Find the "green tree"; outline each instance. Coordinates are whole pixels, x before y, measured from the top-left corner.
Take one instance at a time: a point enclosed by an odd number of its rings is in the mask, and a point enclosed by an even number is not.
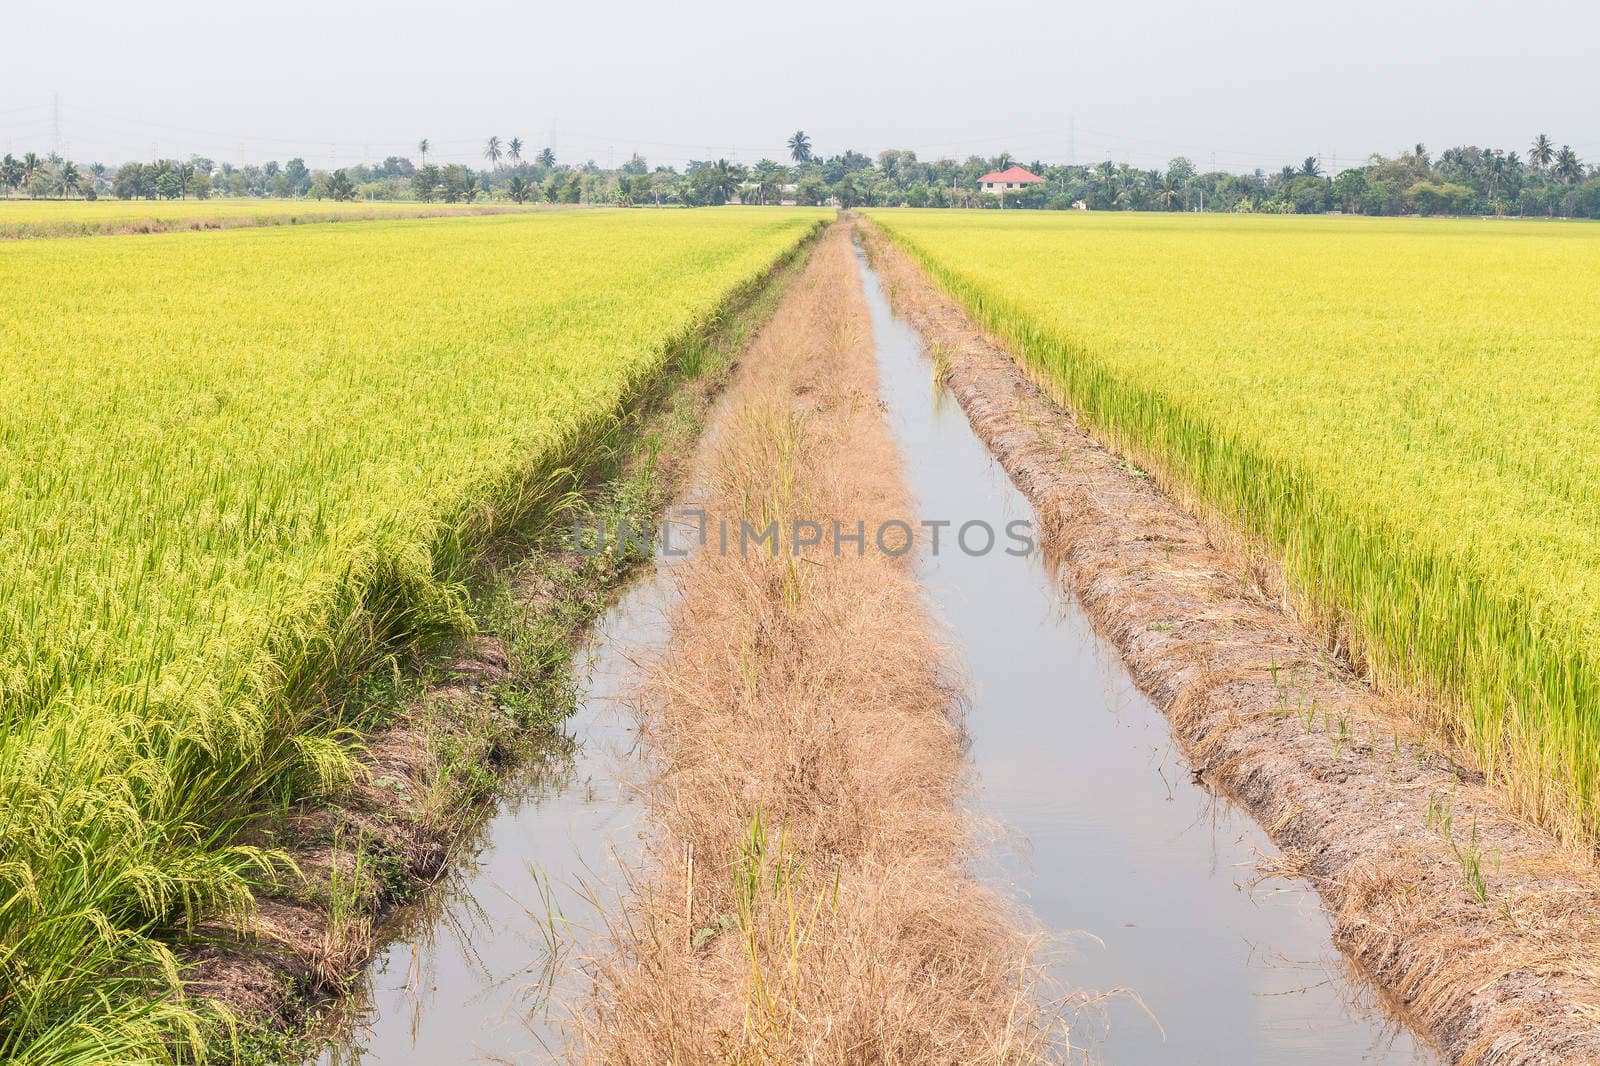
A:
[[[327,183],[327,193],[330,198],[336,201],[350,201],[356,199],[356,189],[346,170],[340,169],[333,172]]]
[[[768,159],[762,159],[757,162],[750,173],[751,180],[755,183],[755,189],[759,204],[765,205],[768,191],[777,182],[782,169],[775,161]]]
[[[21,186],[23,179],[22,163],[11,154],[7,153],[0,162],[0,188],[8,194]]]
[[[1179,191],[1173,179],[1172,173],[1170,170],[1161,178],[1161,182],[1155,197],[1155,202],[1161,205],[1164,210],[1172,210],[1179,197]]]
[[[1352,168],[1341,172],[1333,179],[1333,192],[1340,200],[1343,211],[1354,212],[1359,209],[1361,198],[1367,184],[1366,176],[1362,170]]]
[[[418,142],[418,148],[421,165],[426,165],[427,161],[427,156],[431,146],[429,139],[425,137]]]
[[[540,167],[550,168],[556,166],[556,157],[551,147],[545,147],[540,152],[537,160]]]
[[[496,136],[491,136],[486,143],[483,155],[490,163],[492,167],[497,168],[502,155],[501,140]]]
[[[118,168],[113,177],[112,184],[113,194],[118,198],[124,200],[136,199],[146,194],[144,182],[144,167],[136,162],[129,162]]]
[[[522,157],[522,152],[524,145],[523,141],[518,137],[514,136],[510,141],[507,147],[507,155],[513,166],[520,164]]]
[[[720,158],[714,165],[715,189],[718,203],[726,203],[735,195],[746,176],[745,169]]]
[[[81,175],[75,164],[70,161],[66,161],[58,168],[56,177],[58,185],[64,195],[73,195],[79,192],[81,187]]]
[[[1529,162],[1533,165],[1535,169],[1541,172],[1549,168],[1555,157],[1555,150],[1553,142],[1546,134],[1540,133],[1534,140],[1530,148]]]
[[[443,199],[448,203],[469,202],[476,196],[477,188],[471,170],[458,164],[451,164],[442,169],[441,176],[441,190]]]
[[[1307,156],[1303,162],[1298,172],[1298,176],[1315,178],[1321,176],[1321,171],[1320,162],[1315,156]]]
[[[427,202],[434,200],[438,193],[442,178],[438,167],[431,164],[425,164],[417,169],[414,173],[411,182],[413,193],[417,200]]]
[[[170,166],[162,167],[158,165],[158,171],[152,186],[156,195],[164,199],[172,200],[180,198],[184,192],[184,182],[176,168]]]
[[[812,161],[813,157],[811,140],[804,130],[798,130],[787,140],[787,147],[794,162],[802,164]]]
[[[312,176],[303,158],[297,157],[289,160],[284,166],[283,175],[286,180],[290,195],[304,195],[309,191],[312,181]]]
[[[1569,145],[1563,145],[1560,150],[1556,153],[1554,165],[1554,175],[1565,184],[1574,184],[1583,177],[1583,168],[1580,160],[1575,151]]]
[[[508,197],[515,203],[522,204],[533,194],[534,188],[531,182],[520,175],[512,175],[507,182],[506,189]]]

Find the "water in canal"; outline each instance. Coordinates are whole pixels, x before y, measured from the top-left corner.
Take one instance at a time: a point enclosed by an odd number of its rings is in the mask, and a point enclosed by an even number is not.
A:
[[[629,774],[635,722],[627,701],[637,658],[661,647],[669,631],[670,571],[664,567],[629,587],[598,622],[581,655],[579,704],[568,724],[574,743],[569,754],[532,761],[517,774],[479,835],[479,844],[456,874],[421,906],[407,909],[385,933],[392,939],[371,964],[365,980],[339,1012],[337,1041],[318,1060],[324,1066],[493,1062],[538,1063],[558,1058],[562,1045],[563,997],[584,991],[571,954],[604,924],[597,908],[613,896],[620,868],[637,860],[643,808],[632,800]]]

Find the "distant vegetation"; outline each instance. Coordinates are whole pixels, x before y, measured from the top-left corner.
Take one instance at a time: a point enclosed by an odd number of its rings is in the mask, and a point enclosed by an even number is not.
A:
[[[637,153],[615,168],[558,162],[551,147],[533,152],[520,137],[485,139],[482,168],[430,162],[431,143],[419,140],[415,159],[397,156],[330,171],[310,168],[301,158],[242,166],[197,156],[109,167],[31,153],[0,159],[0,193],[38,198],[202,199],[216,196],[463,202],[499,200],[527,203],[699,206],[729,203],[933,207],[1000,207],[1000,198],[977,191],[980,175],[1019,162],[1010,155],[922,160],[912,151],[889,149],[873,157],[851,150],[825,157],[815,153],[809,135],[797,130],[783,146],[784,161],[763,158],[750,166],[726,160],[691,160],[684,169],[650,165]],[[1522,151],[1461,146],[1433,155],[1422,144],[1333,173],[1315,155],[1270,172],[1203,171],[1188,158],[1174,158],[1163,168],[1143,169],[1109,159],[1089,165],[1024,162],[1044,183],[1005,193],[1006,208],[1068,209],[1284,213],[1445,214],[1600,218],[1600,170],[1585,164],[1574,150],[1541,133]]]

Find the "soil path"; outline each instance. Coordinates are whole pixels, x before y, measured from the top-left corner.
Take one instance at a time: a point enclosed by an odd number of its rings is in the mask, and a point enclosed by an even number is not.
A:
[[[966,826],[957,806],[965,769],[954,699],[899,523],[915,524],[899,460],[880,408],[872,334],[847,226],[837,224],[821,240],[808,269],[743,359],[705,478],[705,540],[681,566],[670,648],[647,667],[640,719],[645,753],[656,774],[645,795],[653,825],[644,871],[614,918],[607,949],[592,964],[597,977],[579,1055],[608,1063],[991,1063],[1040,1060],[1053,1051],[1031,994],[1027,944],[1002,901],[968,875]],[[754,539],[773,530],[777,545]]]

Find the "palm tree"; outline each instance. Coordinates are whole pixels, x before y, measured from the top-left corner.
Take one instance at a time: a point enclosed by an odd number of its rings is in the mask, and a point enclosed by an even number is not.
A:
[[[1557,177],[1567,184],[1572,184],[1580,180],[1584,174],[1580,159],[1570,146],[1563,145],[1555,157],[1555,172]]]
[[[813,158],[810,137],[802,130],[798,130],[788,139],[787,144],[792,160],[797,163],[803,163],[810,162]]]
[[[426,138],[422,138],[418,144],[418,149],[421,162],[420,166],[426,166],[427,155],[431,147],[430,141]]]
[[[520,164],[524,145],[520,138],[513,137],[507,147],[507,155],[513,165]]]
[[[1163,206],[1163,208],[1170,211],[1178,198],[1178,190],[1175,183],[1170,175],[1163,175],[1158,172],[1152,172],[1151,176],[1154,182],[1158,184],[1159,190],[1155,196],[1155,201]]]
[[[8,152],[0,161],[0,190],[8,194],[18,188],[22,182],[22,164]]]
[[[79,170],[73,162],[67,161],[62,164],[58,174],[58,179],[62,190],[67,193],[74,194],[80,191],[81,177]]]
[[[1542,172],[1550,166],[1555,157],[1555,151],[1553,142],[1546,134],[1540,133],[1531,144],[1529,160],[1538,171]]]
[[[1484,148],[1483,153],[1484,170],[1487,176],[1488,195],[1492,206],[1497,216],[1501,213],[1501,206],[1499,200],[1499,188],[1506,171],[1506,159],[1496,151]]]
[[[1428,151],[1424,143],[1418,142],[1414,147],[1414,156],[1425,168],[1431,165]]]
[[[765,195],[769,187],[777,181],[782,169],[775,161],[763,158],[757,162],[751,172],[751,178],[755,183],[758,196],[758,203],[765,205]]]
[[[33,152],[29,152],[24,155],[22,162],[24,182],[30,181],[34,175],[43,164],[39,156]]]
[[[556,164],[556,159],[554,151],[549,147],[542,149],[537,158],[538,164],[543,167],[547,168],[552,167]]]
[[[483,154],[485,159],[489,160],[492,166],[497,168],[502,155],[501,143],[498,136],[491,136],[488,140]]]
[[[509,179],[506,186],[507,194],[515,203],[522,204],[533,194],[533,184],[520,175],[513,174]]]
[[[1299,176],[1308,177],[1317,177],[1321,176],[1320,162],[1315,156],[1308,156],[1303,162],[1299,171]]]
[[[725,159],[719,159],[713,165],[712,188],[719,198],[719,202],[725,203],[738,193],[739,187],[745,176],[743,169]]]

